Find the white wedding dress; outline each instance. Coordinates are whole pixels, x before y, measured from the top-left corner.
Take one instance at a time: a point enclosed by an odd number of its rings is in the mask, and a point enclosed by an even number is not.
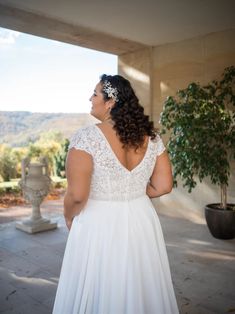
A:
[[[178,309],[173,288],[165,245],[161,228],[158,217],[152,204],[146,193],[146,185],[151,175],[157,158],[165,149],[159,136],[154,140],[149,140],[148,147],[143,160],[131,171],[125,168],[116,157],[100,128],[96,124],[88,127],[80,129],[71,139],[70,146],[87,152],[92,155],[94,167],[89,198],[85,207],[79,215],[75,217],[69,234],[59,281],[54,307],[53,314],[166,314],[178,314]]]

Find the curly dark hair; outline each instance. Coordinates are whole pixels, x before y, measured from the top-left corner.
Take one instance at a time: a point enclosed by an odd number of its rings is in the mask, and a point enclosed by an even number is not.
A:
[[[100,79],[101,86],[104,86],[105,82],[109,82],[113,88],[117,88],[117,100],[112,108],[110,112],[111,117],[114,123],[114,128],[119,136],[121,141],[124,145],[124,147],[132,147],[137,149],[143,145],[144,141],[146,135],[151,137],[151,139],[155,139],[157,131],[154,127],[153,122],[149,120],[149,116],[144,114],[144,108],[140,105],[139,100],[136,95],[129,81],[123,77],[119,75],[114,75],[114,76],[103,74]],[[110,99],[106,91],[102,90],[103,95],[105,101]]]

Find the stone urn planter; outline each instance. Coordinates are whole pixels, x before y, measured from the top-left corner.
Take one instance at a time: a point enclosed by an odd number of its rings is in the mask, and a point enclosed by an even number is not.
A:
[[[29,158],[22,159],[22,177],[19,184],[23,192],[24,197],[32,206],[32,212],[30,217],[26,219],[21,222],[16,222],[16,228],[24,231],[30,233],[34,233],[53,229],[57,228],[57,223],[53,223],[48,219],[42,218],[40,210],[40,206],[43,200],[47,195],[50,188],[51,180],[48,174],[48,163],[46,157],[41,157],[38,163],[31,163]]]

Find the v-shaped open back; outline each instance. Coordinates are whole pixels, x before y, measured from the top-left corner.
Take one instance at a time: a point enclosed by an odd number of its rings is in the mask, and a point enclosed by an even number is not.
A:
[[[143,156],[140,161],[139,161],[130,169],[129,169],[121,162],[117,156],[117,155],[112,147],[112,146],[107,138],[104,133],[99,126],[99,125],[95,124],[97,125],[95,125],[101,136],[105,142],[108,148],[111,152],[116,161],[127,171],[130,172],[132,172],[140,166],[144,160],[148,153],[149,148],[150,136],[148,139],[147,147],[143,155]]]
[[[127,169],[119,160],[115,154],[101,129],[97,125],[93,125],[78,130],[71,140],[69,148],[75,147],[74,148],[85,151],[91,155],[93,160],[93,170],[89,198],[99,200],[126,200],[133,199],[146,194],[146,186],[152,174],[156,161],[157,156],[165,149],[161,139],[158,137],[154,140],[149,139],[147,149],[141,161],[130,170]]]

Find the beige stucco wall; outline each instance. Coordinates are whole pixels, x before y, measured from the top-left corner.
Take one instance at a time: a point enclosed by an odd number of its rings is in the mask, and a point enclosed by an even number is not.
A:
[[[235,65],[235,29],[217,33],[213,33],[205,36],[171,44],[155,47],[153,50],[153,87],[153,115],[157,120],[162,108],[162,104],[168,95],[175,95],[175,93],[178,89],[185,88],[191,81],[199,82],[204,84],[213,79],[219,78],[225,67],[232,65]]]
[[[213,79],[219,78],[225,67],[235,64],[235,29],[225,31],[187,40],[180,42],[159,46],[129,54],[124,55],[119,57],[119,73],[130,79],[141,102],[146,107],[146,113],[151,115],[156,125],[158,126],[159,117],[165,98],[170,95],[174,95],[178,89],[185,88],[190,82],[195,81],[204,84]],[[198,184],[191,194],[179,184],[178,188],[170,194],[154,200],[154,203],[160,212],[164,211],[168,215],[183,217],[200,223],[204,223],[204,204],[220,201],[220,191],[218,187],[212,186],[209,182],[205,181]],[[228,202],[235,202],[235,165],[233,165],[231,178],[228,193]],[[166,142],[167,138],[162,138]]]
[[[141,104],[144,106],[146,114],[151,115],[152,105],[152,91],[153,91],[151,83],[153,82],[152,77],[152,72],[153,68],[152,63],[152,48],[146,48],[148,49],[143,49],[136,51],[138,52],[130,53],[119,56],[118,61],[118,73],[126,78],[131,81],[133,87],[139,99]]]

